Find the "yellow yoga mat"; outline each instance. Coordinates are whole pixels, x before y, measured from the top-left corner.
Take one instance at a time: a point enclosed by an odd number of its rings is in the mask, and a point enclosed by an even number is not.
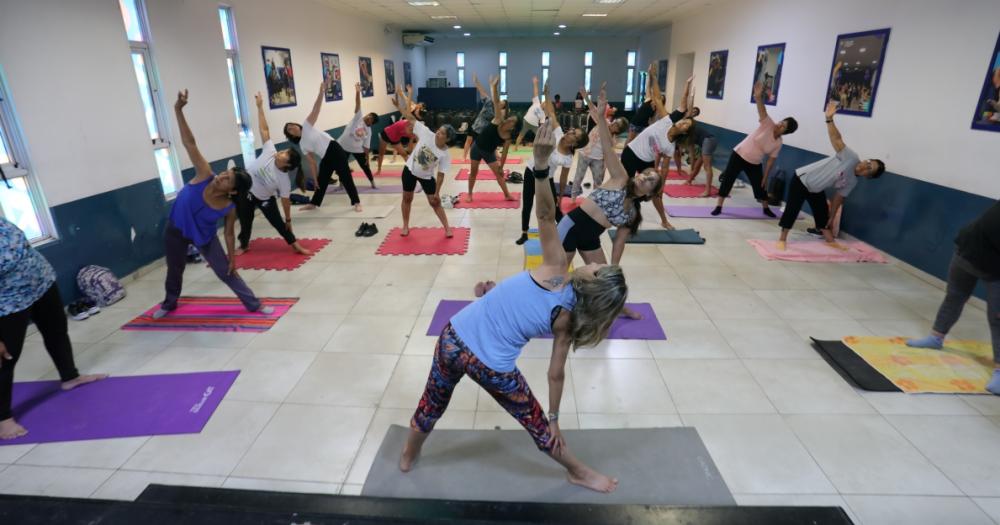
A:
[[[982,341],[946,339],[942,350],[923,349],[907,347],[905,338],[853,337],[843,338],[842,342],[903,391],[909,393],[944,393],[989,394],[984,388],[992,376],[994,366],[991,344]]]

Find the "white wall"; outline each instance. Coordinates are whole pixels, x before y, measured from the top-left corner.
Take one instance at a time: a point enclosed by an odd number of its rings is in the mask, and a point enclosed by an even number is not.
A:
[[[607,81],[609,100],[624,101],[627,50],[638,50],[639,39],[635,37],[589,38],[550,37],[542,38],[471,38],[442,38],[426,49],[426,77],[436,77],[439,70],[444,70],[451,85],[458,87],[456,59],[456,51],[465,52],[466,70],[466,87],[473,87],[472,74],[476,73],[484,87],[488,87],[489,75],[498,75],[498,59],[500,50],[508,52],[508,99],[514,102],[530,102],[532,94],[531,77],[537,75],[541,81],[541,52],[545,50],[551,52],[549,79],[551,94],[561,94],[562,100],[572,102],[583,83],[584,71],[584,52],[593,51],[592,91],[598,89],[601,82]]]
[[[993,0],[970,0],[954,3],[925,0],[842,0],[836,3],[823,0],[754,0],[707,8],[692,16],[672,23],[671,55],[695,52],[695,94],[705,122],[748,133],[756,124],[756,114],[749,100],[757,45],[787,42],[778,106],[767,109],[775,117],[793,116],[801,123],[798,132],[785,138],[785,143],[818,152],[830,152],[822,111],[837,34],[891,27],[891,31],[872,118],[838,115],[837,122],[846,142],[863,156],[883,158],[891,172],[993,198],[1000,197],[1000,185],[993,159],[1000,148],[1000,134],[970,129],[970,124],[998,32],[1000,2]],[[704,98],[709,51],[729,49],[725,99],[720,101]],[[672,59],[669,86],[676,69]]]
[[[641,69],[648,68],[649,64],[665,59],[669,60],[671,56],[670,50],[672,30],[672,26],[668,26],[662,29],[642,34],[640,38],[638,65]]]
[[[50,207],[158,177],[117,0],[0,0],[0,65],[4,69],[24,132],[35,172]],[[382,23],[342,13],[334,8],[307,0],[283,0],[278,13],[274,2],[259,0],[230,0],[236,22],[247,92],[265,91],[260,45],[291,48],[299,105],[265,112],[274,138],[280,138],[283,122],[303,120],[309,111],[321,81],[320,52],[339,53],[343,70],[344,100],[324,104],[318,126],[329,129],[346,124],[354,112],[353,85],[359,78],[357,56],[372,57],[375,95],[362,101],[364,110],[387,114],[395,109],[385,92],[383,59],[394,60],[397,80],[402,83],[402,61],[412,62],[414,79],[424,79],[423,49],[404,50],[399,32],[384,33]],[[216,0],[147,0],[153,52],[182,169],[191,165],[180,145],[171,105],[179,89],[189,88],[191,98],[186,114],[203,154],[211,161],[240,154],[231,99]],[[248,102],[255,134],[257,123],[252,97]]]

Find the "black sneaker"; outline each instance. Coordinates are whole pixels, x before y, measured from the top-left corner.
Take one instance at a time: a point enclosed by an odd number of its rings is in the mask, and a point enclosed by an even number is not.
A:
[[[358,237],[364,236],[364,235],[367,230],[370,224],[363,222],[355,232],[355,236]]]
[[[101,310],[96,303],[86,298],[79,301],[82,307],[87,309],[87,313],[91,316],[97,315]]]
[[[515,240],[516,245],[521,245],[525,244],[528,239],[528,238],[527,234],[523,233],[522,234],[516,241]]]
[[[813,227],[811,227],[806,230],[808,234],[819,237],[822,237],[823,235],[821,230]]]
[[[768,207],[766,207],[762,209],[762,211],[764,215],[772,218],[776,218],[776,214]]]
[[[75,302],[70,304],[67,308],[68,313],[72,319],[78,321],[82,321],[90,317],[89,313],[87,308],[82,306],[79,302]]]
[[[367,227],[362,233],[362,237],[369,237],[373,236],[378,233],[377,226],[373,223],[367,225]]]

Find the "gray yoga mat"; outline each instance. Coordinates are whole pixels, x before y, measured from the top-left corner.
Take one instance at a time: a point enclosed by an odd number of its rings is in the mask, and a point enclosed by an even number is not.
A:
[[[637,233],[628,239],[626,243],[649,244],[705,244],[705,239],[701,237],[698,231],[692,229],[670,230],[654,229],[646,230],[640,229]],[[617,229],[611,229],[607,231],[613,242],[617,234]]]
[[[398,460],[409,429],[394,425],[388,430],[362,490],[362,496],[435,499],[521,502],[730,506],[736,503],[698,434],[694,428],[614,429],[563,430],[566,442],[575,455],[599,471],[619,479],[618,490],[611,494],[597,493],[566,482],[564,469],[537,449],[529,435],[524,430],[435,430],[425,443],[421,456],[409,474],[398,470]]]

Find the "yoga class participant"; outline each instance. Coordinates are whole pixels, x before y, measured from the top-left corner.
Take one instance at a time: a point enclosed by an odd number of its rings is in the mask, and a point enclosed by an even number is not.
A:
[[[694,123],[694,117],[701,113],[699,109],[693,107],[693,95],[691,95],[691,88],[694,76],[690,76],[685,83],[685,87],[679,107],[673,112],[671,112],[671,120],[675,122],[682,116],[691,119],[693,127]],[[679,173],[683,173],[682,154],[683,148],[676,146],[685,146],[691,144],[690,137],[684,135],[682,142],[676,142],[674,150],[673,157]],[[664,176],[666,178],[670,171],[670,163],[671,157],[666,155],[661,154]],[[694,157],[690,157],[689,160],[694,165]],[[660,159],[657,159],[657,166],[661,165]]]
[[[955,252],[952,258],[949,270],[946,295],[939,309],[930,335],[922,338],[907,340],[907,346],[920,348],[941,349],[946,336],[960,317],[966,303],[981,280],[986,288],[987,315],[991,333],[994,365],[993,374],[985,389],[992,393],[1000,396],[1000,200],[979,217],[960,231],[955,239]]]
[[[301,156],[293,149],[286,149],[278,153],[271,138],[263,107],[263,100],[261,94],[257,92],[255,99],[258,111],[259,131],[262,143],[262,154],[246,166],[246,170],[252,180],[252,185],[245,199],[241,198],[236,200],[236,209],[240,224],[239,247],[235,254],[240,255],[246,252],[250,241],[255,210],[259,208],[267,220],[288,244],[298,253],[305,255],[313,254],[299,243],[292,232],[291,203],[290,199],[291,185],[287,172],[300,168]],[[277,201],[280,197],[285,219],[282,223]]]
[[[538,127],[545,117],[545,110],[542,109],[541,102],[539,98],[538,77],[532,77],[533,90],[532,105],[529,107],[522,120],[523,122],[521,129],[515,141],[515,147],[521,146],[524,138],[529,131],[535,133]],[[549,87],[547,83],[544,87],[544,94],[547,100]]]
[[[700,109],[693,106],[694,95],[691,95],[692,106],[689,115],[693,122],[693,126],[688,132],[686,142],[689,149],[689,157],[692,163],[688,179],[685,184],[691,185],[703,167],[706,173],[706,181],[705,190],[699,197],[710,197],[714,175],[712,162],[715,150],[718,144],[717,138],[707,130],[705,126],[693,120],[700,114]]]
[[[445,172],[450,164],[449,144],[454,140],[456,132],[451,125],[442,125],[436,132],[432,132],[424,123],[416,119],[410,110],[412,101],[406,93],[399,90],[404,100],[394,99],[394,103],[406,119],[414,122],[414,131],[419,139],[415,150],[409,157],[403,170],[402,178],[403,194],[401,208],[403,223],[400,236],[408,236],[410,215],[416,184],[419,182],[428,201],[445,230],[445,237],[451,238],[453,234],[439,196],[439,191],[443,184]]]
[[[165,252],[167,271],[165,282],[166,297],[152,317],[158,320],[176,309],[182,288],[183,276],[186,267],[188,245],[194,245],[219,279],[229,286],[249,312],[273,313],[273,307],[264,306],[235,270],[235,223],[237,218],[233,203],[234,199],[246,199],[251,186],[251,178],[242,168],[232,168],[216,175],[201,153],[184,115],[183,108],[188,103],[188,91],[180,91],[174,109],[183,145],[195,169],[195,176],[178,193],[171,208],[165,234]],[[217,222],[224,217],[225,252],[217,238]]]
[[[481,160],[485,161],[494,175],[507,201],[515,200],[509,191],[503,174],[501,162],[497,158],[496,151],[502,144],[504,148],[503,155],[505,157],[511,141],[513,131],[517,123],[517,116],[506,117],[506,106],[501,106],[498,88],[499,77],[491,77],[490,82],[493,105],[498,108],[492,121],[479,132],[474,141],[470,153],[471,163],[468,184],[467,202],[473,202],[474,188]]]
[[[68,333],[67,319],[56,283],[55,271],[46,259],[32,247],[24,233],[15,225],[0,216],[0,440],[10,440],[26,435],[29,431],[16,421],[12,412],[12,397],[15,368],[21,355],[29,324],[34,323],[58,372],[62,390],[70,390],[79,386],[106,378],[107,374],[80,375],[75,366],[72,346]]]
[[[656,78],[655,74],[647,74],[645,91],[646,97],[643,101],[637,108],[630,122],[628,133],[625,143],[626,146],[633,141],[636,137],[652,123],[656,114],[652,98],[653,96],[653,87],[656,83],[654,79]],[[656,65],[654,63],[650,65],[649,71],[656,72]]]
[[[554,186],[551,193],[555,196],[555,213],[557,222],[563,216],[559,205],[568,176],[574,153],[577,148],[586,145],[588,137],[582,129],[570,129],[565,135],[558,123],[554,108],[546,95],[545,100],[542,106],[547,115],[549,125],[553,126],[553,132],[557,145],[548,160],[550,170],[555,167],[561,167],[560,180],[557,192]],[[534,200],[536,182],[532,175],[534,168],[533,158],[529,158],[526,162],[523,187],[521,217],[522,234],[515,242],[520,245],[527,241],[530,216]],[[553,184],[552,179],[548,178],[548,183]]]
[[[379,150],[378,154],[376,175],[381,174],[382,165],[387,147],[391,145],[395,154],[401,155],[405,162],[408,158],[408,152],[403,144],[404,140],[412,136],[413,122],[402,118],[397,121],[384,128],[380,133]]]
[[[594,189],[599,187],[603,184],[605,165],[603,147],[600,140],[598,125],[588,117],[593,124],[588,135],[588,140],[586,146],[580,149],[577,159],[577,167],[571,190],[571,197],[574,201],[582,195],[584,179],[588,168],[592,176]],[[622,117],[609,122],[609,127],[613,140],[628,128],[628,120]],[[618,156],[613,149],[611,154]]]
[[[458,382],[466,375],[484,389],[528,431],[538,448],[566,469],[568,482],[599,492],[610,493],[617,488],[618,480],[594,471],[571,453],[558,423],[565,378],[566,361],[570,350],[594,346],[605,338],[625,302],[628,290],[621,267],[591,264],[567,274],[568,262],[560,246],[555,223],[555,200],[548,177],[548,161],[555,146],[554,126],[544,121],[540,126],[534,144],[534,177],[538,178],[535,208],[539,226],[543,263],[536,269],[520,273],[501,282],[488,293],[456,314],[441,332],[425,389],[410,424],[410,432],[401,454],[399,467],[402,472],[410,472],[418,458],[423,445],[438,420],[443,416]],[[516,360],[530,339],[550,333],[554,336],[549,369],[549,412],[547,417],[516,365]]]
[[[844,246],[836,243],[832,231],[832,221],[848,196],[855,188],[859,177],[875,179],[881,176],[885,169],[884,163],[877,159],[860,160],[857,154],[845,144],[839,131],[833,121],[838,105],[836,101],[830,101],[825,112],[829,138],[836,155],[798,169],[792,181],[789,196],[779,224],[782,229],[778,245],[778,249],[785,249],[788,234],[794,225],[804,202],[808,201],[817,225],[821,225],[821,233],[830,247],[847,250]],[[829,188],[835,191],[831,206],[828,206],[826,192]]]
[[[313,108],[302,125],[290,122],[285,124],[284,131],[286,138],[299,146],[310,165],[312,173],[315,173],[317,178],[315,190],[309,204],[302,206],[301,210],[312,210],[321,206],[335,170],[340,183],[346,192],[356,213],[362,211],[360,200],[349,166],[347,151],[327,133],[314,127],[318,118],[323,102],[326,85],[321,83]],[[321,159],[318,168],[314,157]]]
[[[354,158],[365,174],[369,181],[372,188],[376,188],[373,175],[371,171],[368,158],[372,136],[371,128],[378,120],[378,116],[375,112],[363,114],[361,108],[361,84],[356,82],[355,115],[345,128],[337,140],[345,152]]]
[[[691,126],[693,121],[684,117],[684,112],[679,110],[668,113],[663,105],[657,82],[650,84],[653,92],[652,102],[657,120],[637,135],[635,139],[627,144],[621,156],[621,162],[630,178],[650,168],[655,168],[656,162],[661,155],[668,157],[672,156],[675,150],[675,142],[682,139]],[[658,193],[651,196],[654,207],[660,218],[661,226],[667,229],[673,229],[665,213],[662,195],[662,185]],[[657,68],[654,62],[649,68],[649,76],[656,77]]]
[[[720,215],[725,200],[729,195],[736,179],[741,172],[747,175],[756,200],[761,203],[763,214],[770,217],[777,217],[768,206],[765,188],[768,176],[782,146],[782,136],[793,133],[798,127],[797,121],[791,117],[787,117],[777,124],[769,117],[764,103],[763,84],[759,83],[754,86],[754,94],[760,124],[756,129],[735,147],[724,170],[720,176],[720,185],[717,205],[711,214]],[[762,170],[761,163],[764,156],[768,157],[766,168]]]
[[[508,106],[507,101],[502,101],[498,104],[494,104],[492,96],[479,82],[475,72],[472,76],[474,84],[478,91],[483,101],[483,105],[472,124],[467,135],[463,151],[463,160],[468,160],[469,153],[472,145],[475,139],[486,127],[494,118],[497,109],[506,110]]]

